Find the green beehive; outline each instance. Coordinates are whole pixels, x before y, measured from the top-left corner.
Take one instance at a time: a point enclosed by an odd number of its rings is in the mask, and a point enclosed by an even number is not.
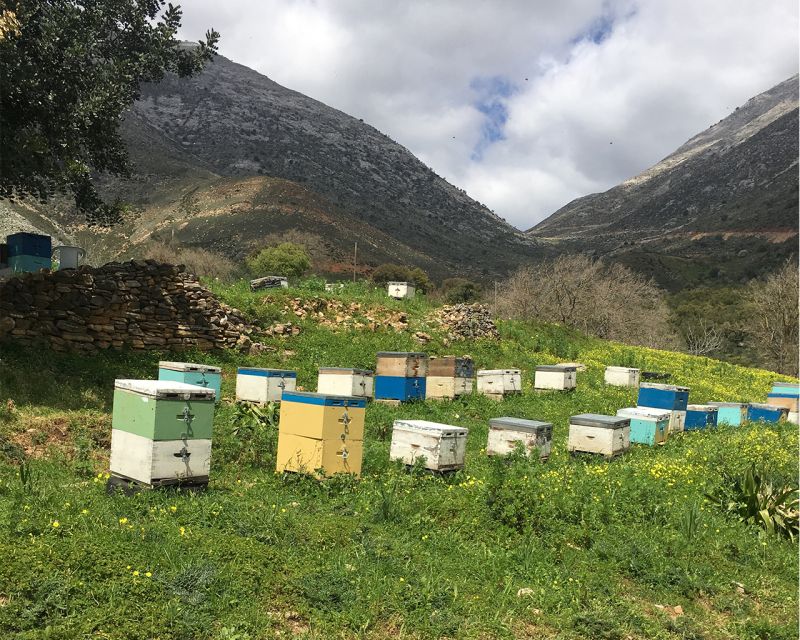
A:
[[[112,428],[144,437],[154,441],[188,439],[211,439],[212,433],[215,394],[213,389],[179,382],[156,380],[115,380],[115,386],[112,421]]]

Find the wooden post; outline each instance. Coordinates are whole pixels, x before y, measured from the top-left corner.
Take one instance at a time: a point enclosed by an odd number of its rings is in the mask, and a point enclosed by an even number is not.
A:
[[[355,284],[356,280],[357,257],[357,252],[358,244],[359,243],[355,242],[354,249],[353,270],[353,281]]]

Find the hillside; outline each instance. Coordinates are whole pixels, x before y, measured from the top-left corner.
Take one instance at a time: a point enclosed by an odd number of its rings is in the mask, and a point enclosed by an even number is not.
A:
[[[777,483],[797,480],[798,434],[794,425],[750,425],[677,435],[658,448],[639,446],[615,461],[570,457],[566,451],[568,416],[589,411],[609,413],[635,402],[635,390],[603,385],[603,368],[610,363],[671,372],[675,383],[691,386],[691,401],[764,398],[777,374],[706,359],[603,342],[554,326],[500,322],[500,342],[483,340],[448,343],[446,333],[430,320],[435,307],[422,298],[402,304],[359,285],[349,285],[337,296],[316,292],[314,282],[286,292],[251,294],[244,283],[214,289],[229,304],[243,310],[253,323],[294,322],[302,329],[295,337],[265,337],[266,352],[251,356],[228,350],[211,353],[107,352],[85,357],[0,345],[0,636],[35,640],[46,637],[189,638],[196,640],[254,640],[258,638],[357,639],[572,639],[791,638],[797,633],[798,613],[796,545],[738,521],[704,501],[704,493],[725,486],[753,462]],[[253,422],[232,403],[236,366],[296,368],[300,387],[314,389],[318,365],[374,367],[377,350],[423,350],[431,354],[472,353],[477,368],[521,367],[524,393],[499,403],[480,396],[394,407],[370,403],[367,409],[363,477],[358,481],[340,477],[324,481],[274,473],[275,424]],[[105,494],[114,378],[151,378],[161,359],[210,362],[223,367],[223,399],[215,414],[211,484],[205,494],[152,490],[132,497]],[[388,461],[392,421],[399,417],[428,419],[469,428],[465,470],[452,475],[436,476],[407,470]],[[521,458],[502,463],[485,456],[488,419],[504,414],[553,422],[553,453],[546,463]],[[342,299],[376,315],[403,311],[408,320],[400,328],[381,322],[372,330],[339,321],[335,304],[322,315],[296,316],[294,298],[302,305]],[[535,393],[531,387],[533,367],[565,360],[585,362],[575,392]],[[424,346],[414,336],[419,330],[431,337]]]
[[[550,242],[562,249],[591,250],[654,275],[661,285],[674,290],[702,282],[736,282],[770,271],[796,251],[798,226],[798,80],[796,76],[755,97],[721,121],[685,143],[671,155],[644,172],[603,193],[586,196],[573,201],[527,232],[533,237]]]

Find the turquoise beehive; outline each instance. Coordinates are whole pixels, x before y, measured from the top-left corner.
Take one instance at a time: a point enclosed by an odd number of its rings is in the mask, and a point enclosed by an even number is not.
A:
[[[630,418],[630,442],[651,445],[662,444],[666,441],[669,429],[669,425],[672,412],[666,410],[650,409],[642,407],[629,407],[617,410],[617,416]]]
[[[749,403],[725,402],[709,402],[708,404],[717,408],[717,424],[720,425],[726,424],[732,426],[741,426],[747,419]]]
[[[180,382],[209,388],[214,390],[217,401],[221,400],[221,368],[203,364],[165,361],[160,361],[159,366],[158,379],[166,381]]]

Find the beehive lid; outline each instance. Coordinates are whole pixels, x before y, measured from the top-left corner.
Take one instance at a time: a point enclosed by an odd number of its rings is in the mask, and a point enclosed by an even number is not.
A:
[[[373,375],[373,371],[360,369],[351,368],[329,367],[322,367],[318,369],[320,374],[354,375],[369,376]]]
[[[221,373],[221,368],[214,366],[202,364],[164,361],[159,361],[159,368],[177,371],[188,372],[219,373]]]
[[[671,415],[671,412],[651,408],[641,407],[625,407],[627,408],[622,408],[617,411],[617,416],[644,419],[649,419],[658,421],[670,419]]]
[[[238,374],[243,375],[247,375],[263,377],[270,377],[293,378],[297,378],[297,372],[291,370],[256,368],[244,368],[240,367],[238,370]]]
[[[702,412],[707,412],[709,413],[718,411],[718,407],[710,404],[697,404],[693,405],[687,405],[687,411]]]
[[[554,365],[542,365],[536,366],[535,370],[545,372],[573,372],[577,370],[577,367],[573,365],[556,364]]]
[[[520,369],[499,369],[495,370],[478,370],[477,374],[478,376],[501,375],[515,375],[520,374]]]
[[[776,411],[781,412],[788,412],[788,408],[764,403],[750,403],[749,407],[764,410]]]
[[[537,432],[543,430],[553,427],[552,423],[512,417],[501,417],[490,419],[490,427],[498,429],[504,429],[519,431]]]
[[[468,432],[466,428],[423,420],[395,420],[392,427],[428,434],[448,436],[456,435],[459,436],[466,436]]]
[[[115,389],[132,392],[144,396],[159,399],[180,399],[213,400],[215,396],[215,389],[179,382],[155,380],[116,379],[115,384]]]
[[[715,407],[738,408],[740,409],[744,407],[748,407],[750,403],[728,402],[709,402],[708,405]]]
[[[377,352],[377,358],[387,358],[410,357],[427,357],[427,353],[417,352]]]
[[[638,372],[641,371],[637,368],[626,367],[620,366],[606,366],[606,370],[612,371],[627,372]]]
[[[580,414],[571,417],[569,421],[571,425],[589,426],[594,427],[615,429],[629,426],[631,418],[619,416],[611,416],[599,414]]]
[[[687,387],[684,387],[675,385],[671,385],[658,383],[650,383],[644,382],[640,384],[640,388],[647,388],[665,391],[682,392],[687,392],[691,390]]]
[[[310,392],[294,391],[284,391],[282,395],[282,402],[295,402],[303,404],[307,404],[323,406],[343,406],[361,408],[366,407],[366,398],[349,396],[334,395]]]
[[[800,389],[800,383],[782,382],[773,382],[773,388],[778,387],[788,388],[789,389],[796,390]]]
[[[410,286],[410,282],[393,281],[389,281],[391,282],[387,282],[387,286]]]

